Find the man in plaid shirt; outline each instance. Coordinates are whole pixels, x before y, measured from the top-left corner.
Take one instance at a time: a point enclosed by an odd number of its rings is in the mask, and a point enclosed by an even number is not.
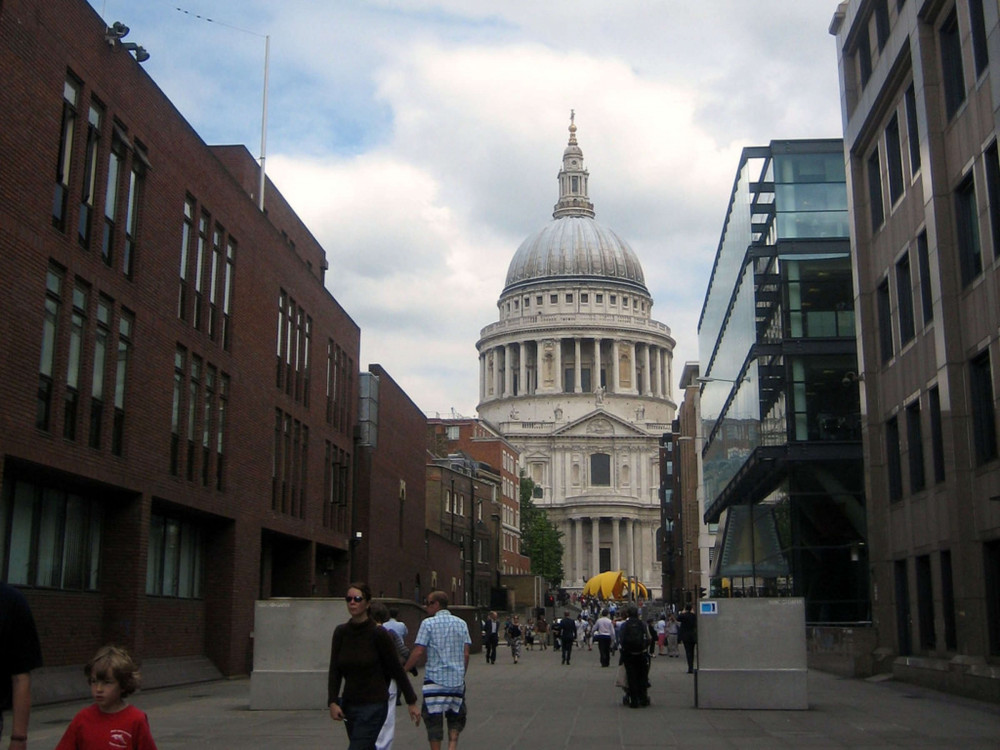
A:
[[[404,668],[408,670],[426,659],[422,711],[431,750],[440,750],[443,739],[444,718],[448,721],[449,750],[456,750],[460,732],[464,729],[466,721],[465,674],[468,668],[471,639],[466,622],[451,614],[447,608],[449,603],[447,593],[433,590],[428,596],[425,605],[429,615],[420,625],[411,654]]]

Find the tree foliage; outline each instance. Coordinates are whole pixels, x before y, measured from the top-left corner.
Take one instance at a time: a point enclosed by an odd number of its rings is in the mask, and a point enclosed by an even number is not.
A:
[[[561,540],[563,535],[548,518],[546,511],[535,506],[532,499],[535,484],[530,478],[522,476],[520,482],[520,495],[522,550],[531,560],[531,572],[544,578],[552,588],[560,588],[564,575],[562,564],[564,548]]]

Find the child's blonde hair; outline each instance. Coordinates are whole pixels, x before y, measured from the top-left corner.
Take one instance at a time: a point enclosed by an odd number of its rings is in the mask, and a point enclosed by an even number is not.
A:
[[[84,672],[88,680],[93,678],[106,679],[112,678],[118,683],[123,698],[133,694],[140,686],[140,673],[138,667],[125,649],[111,645],[101,647],[84,668]]]

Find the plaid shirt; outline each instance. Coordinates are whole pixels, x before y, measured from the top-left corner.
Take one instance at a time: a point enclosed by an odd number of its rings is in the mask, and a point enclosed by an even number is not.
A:
[[[453,615],[446,609],[441,609],[432,617],[426,618],[421,622],[414,644],[427,648],[427,661],[425,671],[425,679],[442,686],[457,687],[464,684],[465,674],[465,645],[471,645],[471,638],[465,621]]]

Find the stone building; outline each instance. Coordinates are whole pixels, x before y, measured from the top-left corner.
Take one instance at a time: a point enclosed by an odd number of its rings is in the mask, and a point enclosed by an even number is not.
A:
[[[880,651],[891,654],[894,675],[975,696],[1000,697],[1000,457],[997,436],[1000,347],[1000,92],[1000,17],[996,0],[942,0],[901,2],[840,2],[830,28],[838,49],[855,278],[866,486],[871,537],[872,613]]]
[[[564,585],[570,590],[580,590],[588,577],[610,569],[623,569],[658,592],[661,576],[655,537],[660,524],[658,502],[658,438],[669,428],[674,414],[671,364],[674,341],[667,326],[650,318],[653,304],[638,257],[623,239],[597,221],[573,121],[559,176],[559,197],[552,220],[524,241],[512,259],[498,305],[500,319],[484,328],[477,346],[480,364],[480,415],[521,452],[520,466],[536,485],[535,501],[564,534]]]

